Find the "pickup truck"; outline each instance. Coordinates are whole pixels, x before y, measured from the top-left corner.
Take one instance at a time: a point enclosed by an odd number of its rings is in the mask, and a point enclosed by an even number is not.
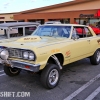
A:
[[[4,72],[9,76],[15,76],[19,74],[21,70],[25,70],[29,72],[36,73],[41,72],[40,75],[41,75],[40,78],[42,85],[46,88],[51,89],[57,86],[59,82],[60,78],[61,68],[62,70],[63,66],[68,64],[79,60],[85,58],[89,58],[92,65],[98,65],[100,62],[100,37],[95,34],[91,27],[83,25],[73,24],[43,24],[45,25],[40,25],[32,34],[31,36],[23,37],[15,41],[7,43],[0,43],[0,56],[2,60],[2,64],[4,65]],[[82,30],[82,34],[78,33],[77,29],[81,29]]]

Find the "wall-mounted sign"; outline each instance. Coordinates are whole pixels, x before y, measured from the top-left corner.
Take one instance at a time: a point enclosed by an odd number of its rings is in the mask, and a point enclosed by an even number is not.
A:
[[[0,19],[5,19],[5,17],[0,17]]]
[[[88,17],[89,18],[94,17],[94,14],[80,14],[79,17],[84,18]]]
[[[93,16],[97,17],[100,17],[100,10],[98,10],[96,14]]]
[[[13,16],[11,16],[10,19],[13,19]]]

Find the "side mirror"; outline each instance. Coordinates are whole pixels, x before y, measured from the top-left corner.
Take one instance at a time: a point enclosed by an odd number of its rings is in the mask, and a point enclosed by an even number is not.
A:
[[[77,35],[72,35],[71,39],[72,38],[74,40],[80,39],[79,38],[79,36]]]

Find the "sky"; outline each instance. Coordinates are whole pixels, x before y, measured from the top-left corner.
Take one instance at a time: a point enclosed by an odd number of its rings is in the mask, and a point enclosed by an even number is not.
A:
[[[0,13],[7,13],[18,12],[27,10],[41,7],[52,5],[66,2],[73,1],[71,0],[0,0]]]

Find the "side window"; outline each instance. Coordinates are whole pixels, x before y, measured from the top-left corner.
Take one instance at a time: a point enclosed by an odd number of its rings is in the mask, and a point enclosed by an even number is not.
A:
[[[25,35],[31,35],[33,31],[34,32],[36,28],[36,26],[32,26],[30,27],[25,27]]]
[[[81,27],[75,26],[73,32],[72,36],[73,35],[78,35],[80,39],[81,38],[84,38],[94,36],[92,34],[88,28],[89,27]]]
[[[81,38],[85,37],[84,32],[82,27],[74,27],[72,32],[72,36],[79,36],[77,37]]]
[[[93,36],[90,30],[86,27],[84,28],[86,35],[86,37],[90,37]]]

